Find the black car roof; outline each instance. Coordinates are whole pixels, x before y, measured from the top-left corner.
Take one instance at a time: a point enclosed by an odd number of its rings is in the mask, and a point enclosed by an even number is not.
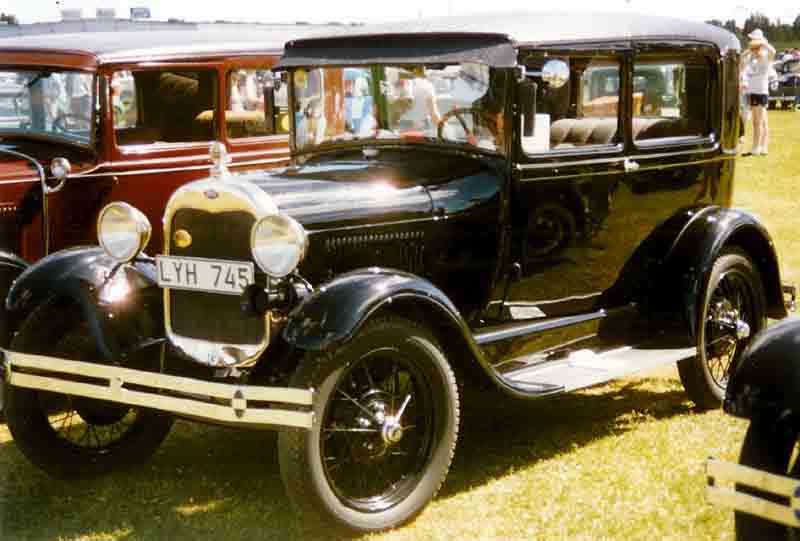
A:
[[[272,52],[281,53],[286,40],[320,32],[323,27],[296,25],[286,25],[262,30],[193,30],[102,32],[87,32],[68,34],[39,34],[0,39],[0,63],[4,52],[35,52],[71,54],[95,57],[98,63],[124,61],[139,58],[173,58],[240,53]]]
[[[344,29],[340,32],[293,40],[288,43],[281,66],[320,65],[339,63],[357,63],[362,56],[365,63],[368,56],[377,64],[380,60],[402,62],[404,57],[408,62],[475,60],[499,66],[513,65],[516,47],[537,47],[578,43],[596,43],[637,40],[673,40],[706,43],[716,46],[722,53],[740,50],[740,42],[736,36],[724,29],[703,23],[671,18],[625,13],[609,13],[525,12],[443,17]],[[476,54],[467,50],[472,46],[487,49]]]

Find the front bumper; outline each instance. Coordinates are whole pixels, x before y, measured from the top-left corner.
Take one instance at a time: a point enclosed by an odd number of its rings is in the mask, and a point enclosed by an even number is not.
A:
[[[13,386],[54,392],[164,411],[205,421],[246,426],[311,428],[313,424],[313,390],[220,383],[118,367],[29,354],[0,349],[0,376],[4,373],[6,381]]]
[[[757,469],[711,458],[707,461],[707,477],[706,498],[710,503],[760,517],[795,528],[800,527],[800,481],[789,477],[773,474]],[[752,495],[741,491],[739,485],[745,485],[759,490],[766,495]],[[781,499],[788,500],[788,505],[779,503]],[[773,499],[767,499],[767,494]]]

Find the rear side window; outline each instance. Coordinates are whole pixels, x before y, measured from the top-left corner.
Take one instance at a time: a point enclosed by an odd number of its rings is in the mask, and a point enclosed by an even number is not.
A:
[[[598,57],[548,57],[525,63],[528,73],[538,74],[546,70],[548,62],[558,61],[568,65],[568,79],[559,86],[548,81],[546,76],[535,75],[531,78],[537,84],[535,121],[532,130],[523,128],[522,147],[526,153],[539,153],[587,149],[612,145],[618,142],[621,134],[619,127],[621,64],[617,59]]]
[[[282,83],[279,75],[273,77],[269,69],[240,69],[229,72],[227,80],[227,97],[225,127],[228,138],[233,139],[264,136],[289,133],[287,86]]]
[[[673,138],[697,137],[706,136],[710,133],[710,119],[708,107],[710,88],[710,67],[706,61],[700,59],[672,61],[668,60],[650,61],[637,61],[634,66],[633,89],[633,136],[635,141],[668,141]]]
[[[111,89],[116,142],[120,146],[162,143],[205,142],[215,139],[217,73],[213,70],[172,71],[147,70],[143,71],[118,71],[113,74]]]

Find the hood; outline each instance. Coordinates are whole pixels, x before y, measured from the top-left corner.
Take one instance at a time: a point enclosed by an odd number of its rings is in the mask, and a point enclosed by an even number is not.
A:
[[[57,157],[67,158],[73,166],[73,172],[82,170],[94,163],[92,157],[91,152],[79,150],[70,145],[65,145],[54,142],[31,141],[15,139],[8,137],[0,136],[0,186],[3,182],[20,181],[39,181],[38,173],[34,167],[29,161],[2,151],[8,150],[27,155],[34,159],[48,172],[50,162]]]
[[[269,194],[281,212],[294,217],[308,230],[315,230],[427,218],[444,208],[460,208],[457,202],[439,203],[447,199],[467,199],[473,196],[470,192],[448,191],[449,196],[443,196],[441,186],[486,175],[488,171],[486,164],[474,158],[429,152],[384,150],[374,159],[364,158],[362,154],[339,155],[333,159],[277,170],[242,173],[240,177],[255,184]]]

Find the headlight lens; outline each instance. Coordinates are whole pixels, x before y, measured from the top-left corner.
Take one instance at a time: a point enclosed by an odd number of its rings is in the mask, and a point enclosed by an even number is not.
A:
[[[251,237],[251,247],[254,259],[261,269],[268,275],[274,278],[282,278],[294,271],[302,260],[306,252],[308,241],[307,235],[303,227],[296,221],[290,217],[282,215],[270,215],[259,220],[253,227]]]
[[[116,202],[108,205],[102,209],[99,215],[97,225],[99,242],[106,253],[113,258],[121,262],[126,262],[132,260],[146,247],[151,235],[151,225],[143,213],[131,205],[121,202]]]

